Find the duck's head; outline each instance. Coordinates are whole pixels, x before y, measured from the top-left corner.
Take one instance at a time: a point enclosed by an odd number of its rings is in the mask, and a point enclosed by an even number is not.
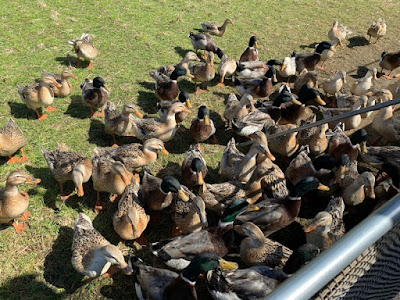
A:
[[[368,193],[368,195],[370,198],[375,199],[375,194],[374,190],[375,182],[375,176],[370,172],[365,172],[360,175],[366,188]]]
[[[135,105],[131,104],[125,104],[123,108],[123,113],[128,113],[126,114],[133,113],[140,118],[144,117],[143,116],[143,115]]]
[[[216,53],[219,59],[223,59],[221,58],[224,56],[224,52],[221,50],[223,49],[217,48]]]
[[[283,269],[284,272],[288,274],[293,274],[305,264],[312,260],[314,258],[320,253],[320,249],[316,246],[312,244],[306,244],[299,247],[299,248],[295,250],[288,260]]]
[[[234,24],[230,18],[227,18],[224,22],[224,23],[229,24],[235,25]]]
[[[257,152],[266,155],[271,161],[275,161],[276,159],[272,154],[269,149],[267,144],[261,143],[256,142],[255,144],[255,148]]]
[[[207,107],[203,105],[204,106],[200,106],[197,117],[200,120],[204,120],[204,124],[206,125],[210,125],[210,122],[209,111]]]
[[[167,150],[165,148],[164,143],[160,140],[156,138],[152,138],[147,140],[146,140],[143,145],[143,147],[153,151],[155,152],[160,151],[164,154],[167,155],[169,154]]]
[[[184,201],[186,202],[190,199],[189,198],[185,193],[183,190],[181,185],[177,179],[172,176],[167,176],[163,178],[160,188],[165,194],[171,193],[169,192],[178,194],[179,198]]]
[[[321,105],[326,105],[326,103],[321,99],[320,94],[317,89],[311,88],[309,84],[304,84],[301,88],[298,95],[299,99],[299,101],[307,105],[316,105],[314,104]]]
[[[360,129],[355,132],[350,136],[350,140],[352,145],[355,146],[358,144],[360,145],[360,149],[362,153],[367,153],[367,148],[366,143],[368,136],[368,134],[366,130],[364,129]]]
[[[290,88],[286,85],[282,85],[282,86],[278,95],[275,99],[273,103],[273,106],[279,107],[283,104],[287,104],[292,103],[297,105],[301,105],[303,104],[299,101],[298,100],[298,96],[294,94],[291,93]]]
[[[342,179],[344,178],[346,170],[350,165],[350,160],[348,154],[342,154],[340,158],[337,161],[335,165],[335,169],[336,177]]]
[[[246,209],[250,211],[259,209],[260,208],[254,205],[249,205],[249,204],[246,199],[242,198],[237,198],[229,203],[225,209],[221,217],[220,222],[220,226],[228,225],[233,223],[237,215],[246,210]]]
[[[196,158],[193,159],[191,163],[190,170],[191,172],[196,174],[198,183],[200,185],[204,184],[204,181],[202,172],[204,168],[204,164],[202,160],[196,157]]]
[[[185,104],[187,108],[191,108],[192,107],[188,92],[184,91],[181,91],[178,97],[178,99],[180,102]]]
[[[316,178],[310,176],[303,179],[299,182],[298,182],[290,193],[290,196],[297,199],[302,196],[311,191],[316,189],[324,191],[328,191],[330,190],[328,186],[326,186],[319,182],[320,181]]]
[[[102,87],[108,91],[109,91],[109,88],[107,87],[104,79],[98,76],[93,79],[93,87],[97,88],[101,88]]]
[[[20,170],[15,171],[11,172],[7,178],[7,184],[10,185],[16,186],[23,183],[27,182],[28,183],[33,183],[35,184],[40,183],[41,180],[30,176],[24,172]]]
[[[201,197],[198,196],[197,195],[193,201],[193,202],[195,210],[198,214],[200,218],[200,220],[204,227],[205,227],[208,225],[207,220],[206,209],[204,201]]]
[[[315,52],[315,53],[322,54],[323,51],[325,50],[329,50],[336,51],[336,50],[334,46],[331,42],[327,41],[324,41],[316,45]]]
[[[192,112],[187,108],[185,104],[184,104],[179,101],[174,103],[170,106],[167,114],[175,114],[179,112],[183,112],[190,113]]]
[[[209,53],[208,51],[207,62],[208,63],[212,66],[214,65],[214,53],[210,51]]]
[[[276,83],[277,81],[276,73],[276,69],[272,66],[270,66],[264,76],[266,77],[264,78],[271,79],[273,83]]]
[[[172,80],[177,80],[178,77],[183,76],[193,77],[192,75],[187,72],[187,69],[181,66],[179,66],[174,69],[175,70],[171,73],[170,78]]]
[[[131,267],[126,263],[123,255],[120,249],[114,245],[110,244],[100,248],[101,253],[111,265],[117,265],[122,270],[124,274],[129,275],[131,275],[133,271]],[[105,271],[101,273],[104,273],[108,270],[102,270]]]
[[[256,36],[252,36],[249,41],[249,47],[252,47],[257,48],[258,44],[257,43],[257,38]]]
[[[64,70],[61,75],[62,78],[70,78],[77,79],[77,77],[72,74],[69,70]]]
[[[314,230],[318,227],[320,226],[323,227],[329,227],[332,223],[332,215],[329,213],[325,211],[320,211],[314,218],[310,225],[304,227],[304,232],[308,233]]]
[[[55,80],[52,76],[44,76],[41,78],[41,82],[43,85],[43,83],[48,85],[55,86],[60,88],[62,85]]]
[[[264,239],[264,235],[260,228],[258,226],[251,222],[247,222],[241,225],[236,225],[234,228],[239,234],[244,235],[256,240],[262,240]]]
[[[123,181],[125,185],[129,185],[131,183],[131,179],[129,178],[129,174],[130,174],[123,163],[119,161],[115,161],[112,165],[112,169],[115,173],[119,175]]]

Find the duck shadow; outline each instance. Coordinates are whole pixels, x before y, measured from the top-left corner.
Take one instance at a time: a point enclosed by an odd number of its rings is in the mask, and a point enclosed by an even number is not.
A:
[[[154,82],[142,81],[138,81],[137,83],[144,88],[148,90],[154,91],[155,89],[155,84]]]
[[[90,113],[89,109],[82,103],[82,100],[81,95],[75,95],[71,96],[71,101],[67,109],[64,114],[73,117],[73,118],[84,119],[88,118]]]
[[[299,223],[295,222],[293,222],[288,226],[279,230],[276,232],[267,237],[278,242],[291,249],[296,249],[301,246],[301,245],[306,244],[306,240],[303,228]]]
[[[213,92],[214,95],[220,98],[224,99],[224,104],[226,104],[229,96],[232,93],[234,93],[238,99],[239,100],[240,100],[241,96],[236,93],[233,92],[229,93],[217,92]]]
[[[358,47],[363,46],[369,45],[369,43],[367,39],[363,36],[354,36],[348,39],[349,43],[347,47],[350,48]]]
[[[3,299],[28,299],[26,298],[35,299],[65,299],[65,296],[61,294],[57,294],[43,282],[39,281],[36,274],[28,274],[20,276],[14,277],[2,283],[0,287],[0,298]],[[37,298],[32,294],[33,290],[36,294]]]
[[[28,109],[25,104],[21,103],[13,102],[9,101],[8,104],[10,108],[11,115],[15,118],[20,119],[25,119],[32,120],[37,119],[37,117],[34,111],[35,110]]]
[[[71,227],[61,226],[59,230],[58,236],[53,245],[51,252],[45,257],[44,264],[44,272],[43,274],[45,281],[56,287],[65,289],[66,293],[70,294],[72,293],[85,284],[82,280],[84,276],[77,272],[73,267],[71,263],[71,257],[72,255],[71,246],[73,239],[74,231]]]
[[[166,176],[173,176],[177,178],[182,184],[183,181],[181,175],[181,165],[176,162],[169,161],[166,166],[157,173],[156,176],[160,178],[164,178]]]
[[[155,91],[150,92],[144,91],[139,91],[138,94],[137,100],[137,104],[141,107],[144,112],[149,114],[153,114],[157,113],[157,104],[158,100],[154,92]]]
[[[101,147],[107,147],[111,145],[112,145],[112,139],[111,135],[107,135],[105,132],[105,126],[103,122],[93,117],[90,121],[89,133],[89,137],[88,141],[91,143]]]
[[[115,231],[113,227],[113,223],[112,221],[114,213],[118,210],[118,204],[119,200],[115,200],[114,202],[109,201],[110,193],[100,193],[101,200],[107,203],[105,208],[99,212],[92,222],[94,227],[112,244],[117,245],[121,240],[119,236]]]
[[[78,59],[74,56],[69,55],[65,56],[60,56],[55,58],[55,61],[58,62],[63,65],[68,67],[72,66],[76,67],[76,59]]]
[[[136,299],[135,285],[133,280],[131,276],[126,276],[120,272],[113,277],[113,284],[109,285],[102,286],[100,290],[101,295],[105,297],[104,299]]]
[[[312,43],[308,45],[301,45],[299,46],[302,50],[303,49],[309,48],[314,49],[318,43],[317,42],[313,42],[315,43]]]
[[[196,143],[195,142],[191,136],[189,130],[190,126],[189,124],[189,128],[185,128],[182,124],[180,127],[181,129],[176,131],[176,133],[172,141],[168,142],[167,143],[166,148],[170,153],[177,154],[181,154],[186,152],[189,148],[190,144]]]
[[[357,69],[357,74],[349,75],[352,77],[356,79],[358,79],[364,77],[366,73],[367,73],[369,69],[365,66],[359,66]]]
[[[216,130],[215,135],[218,141],[219,146],[220,145],[226,145],[231,138],[233,136],[226,133],[225,129],[225,121],[224,121],[219,113],[213,110],[210,110],[210,119],[213,120]],[[208,139],[206,142],[210,143],[211,139]]]
[[[183,58],[186,54],[189,50],[190,51],[192,50],[183,49],[183,48],[179,46],[175,46],[177,47],[174,47],[175,52],[181,56]],[[202,30],[200,29],[193,29],[196,30]]]

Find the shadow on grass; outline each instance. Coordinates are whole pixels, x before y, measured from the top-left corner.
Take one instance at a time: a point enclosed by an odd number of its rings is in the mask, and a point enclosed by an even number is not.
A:
[[[74,118],[82,119],[86,119],[90,116],[90,112],[89,108],[85,106],[82,102],[82,100],[81,95],[75,95],[71,96],[71,101],[67,109],[64,114],[68,115]]]
[[[149,114],[153,114],[157,113],[157,104],[158,100],[154,92],[155,91],[138,91],[137,103],[145,113]]]
[[[363,36],[355,36],[348,39],[350,43],[348,44],[348,48],[352,48],[357,47],[369,45],[369,43],[367,39]]]
[[[45,257],[44,264],[44,277],[47,282],[56,287],[65,289],[66,293],[70,294],[85,284],[82,280],[84,276],[77,272],[73,267],[71,263],[71,258],[72,254],[71,249],[74,231],[71,227],[62,226],[59,230],[59,234],[53,245],[51,252]]]
[[[121,240],[117,233],[114,231],[112,219],[115,212],[117,211],[119,198],[113,202],[109,201],[110,193],[100,193],[100,199],[106,203],[105,208],[98,213],[92,222],[94,227],[112,244],[117,245]]]
[[[44,283],[39,281],[36,274],[25,274],[27,275],[18,276],[6,281],[1,283],[0,290],[0,299],[42,299],[44,300],[49,299],[64,299],[64,296],[56,293],[51,289]]]
[[[105,147],[112,145],[112,136],[105,133],[105,129],[104,122],[99,120],[100,119],[93,118],[90,120],[89,135],[89,142],[98,146]]]
[[[181,176],[181,165],[175,162],[169,161],[167,165],[156,174],[156,176],[160,178],[164,178],[166,176],[173,176],[178,179],[181,183],[183,182]]]
[[[312,43],[308,45],[301,45],[299,46],[301,49],[312,48],[310,49],[315,49],[315,48],[318,43],[317,42],[313,42],[315,43]]]
[[[185,49],[181,48],[183,47],[178,46],[174,47],[175,52],[181,56],[183,59],[184,57],[188,51],[192,51],[191,50]],[[199,29],[194,29],[197,30]]]
[[[34,111],[35,110],[28,109],[24,103],[13,102],[9,101],[8,104],[10,108],[11,114],[14,118],[21,119],[28,119],[30,120],[37,119],[37,117]]]
[[[76,62],[77,58],[74,56],[69,55],[65,56],[60,56],[55,58],[55,61],[60,63],[61,64],[65,66],[72,66],[76,67]]]

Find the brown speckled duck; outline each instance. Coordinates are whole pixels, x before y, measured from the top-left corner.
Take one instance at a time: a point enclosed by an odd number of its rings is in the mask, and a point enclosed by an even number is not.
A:
[[[72,93],[73,87],[72,89],[72,84],[67,80],[70,78],[77,79],[77,77],[72,74],[70,70],[64,70],[60,75],[46,72],[42,70],[42,76],[52,76],[60,85],[61,83],[61,87],[55,86],[57,85],[52,85],[51,87],[54,93],[54,96],[63,98],[68,96]]]
[[[387,25],[383,19],[380,18],[376,21],[372,22],[372,23],[368,29],[367,34],[369,37],[369,42],[371,41],[371,37],[375,37],[376,38],[375,43],[382,37],[386,34]]]
[[[81,65],[81,59],[89,61],[87,68],[92,68],[92,61],[97,58],[98,54],[98,52],[91,41],[90,38],[89,34],[83,33],[81,37],[77,39],[68,41],[69,44],[73,45],[73,49],[72,49],[76,54],[77,55],[77,59],[76,63],[79,68]]]
[[[233,23],[231,19],[227,18],[222,25],[218,25],[217,23],[213,22],[204,22],[200,23],[204,32],[217,36],[222,37],[226,30],[228,24],[232,24],[233,26]]]
[[[0,130],[0,156],[8,156],[9,158],[6,164],[21,163],[27,161],[28,159],[24,154],[23,148],[26,143],[26,139],[22,132],[18,126],[11,117],[8,122]],[[13,154],[19,150],[21,151],[21,158],[16,157],[12,157]]]
[[[104,116],[103,106],[105,105],[108,99],[109,88],[107,87],[103,78],[99,77],[95,77],[91,82],[88,78],[81,84],[82,94],[82,100],[84,104],[90,108],[91,112],[91,117]],[[98,109],[100,108],[100,113],[94,113],[93,108]]]

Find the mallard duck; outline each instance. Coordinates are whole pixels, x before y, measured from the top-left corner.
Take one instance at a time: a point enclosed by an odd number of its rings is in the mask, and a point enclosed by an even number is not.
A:
[[[90,36],[89,34],[83,33],[81,37],[77,39],[68,41],[69,44],[73,45],[73,49],[72,49],[77,55],[77,60],[76,62],[78,67],[82,66],[81,65],[81,59],[89,61],[87,68],[93,68],[92,63],[92,61],[96,59],[98,55],[98,52],[91,41]]]
[[[269,143],[269,147],[272,152],[280,154],[280,155],[290,157],[295,153],[299,146],[297,142],[296,137],[298,132],[293,132],[295,133],[288,134],[281,136],[273,138],[268,139]],[[276,133],[288,130],[297,127],[290,123],[289,125],[276,125],[269,127],[266,131],[266,136]]]
[[[187,152],[181,167],[181,174],[185,184],[190,190],[196,185],[204,184],[204,178],[207,174],[208,171],[205,159],[204,158],[201,153],[201,148],[196,144],[192,144],[194,145],[190,145],[189,151]]]
[[[322,84],[322,88],[327,95],[336,95],[334,94],[342,90],[343,86],[346,82],[346,72],[342,70],[341,70],[337,72],[333,78],[326,79]]]
[[[220,163],[219,169],[219,173],[223,179],[228,180],[238,180],[243,182],[247,182],[251,177],[253,172],[256,167],[256,159],[258,154],[262,154],[266,156],[274,162],[275,158],[271,153],[268,148],[269,147],[263,144],[256,142],[252,145],[250,149],[246,155],[240,152],[236,147],[234,137],[228,143],[223,153]]]
[[[301,88],[298,94],[298,100],[302,103],[306,105],[326,105],[325,101],[322,100],[319,91],[314,88],[313,88],[307,84],[306,84],[301,87]]]
[[[196,281],[201,273],[203,274],[218,267],[224,269],[236,269],[238,265],[224,260],[214,253],[206,252],[194,256],[190,263],[183,270],[181,274],[165,269],[157,268],[145,265],[142,260],[133,255],[130,256],[130,265],[133,266],[134,272],[134,279],[136,292],[138,299],[151,299],[155,300],[170,299],[187,299],[193,300],[198,299],[195,287]]]
[[[6,164],[12,164],[17,162],[22,163],[28,160],[28,159],[24,154],[23,148],[27,142],[25,137],[19,127],[11,117],[8,122],[0,130],[0,156],[8,156],[9,158]],[[16,157],[12,157],[13,154],[18,151],[19,149],[21,153],[21,158]]]
[[[244,94],[239,101],[234,93],[231,93],[228,97],[223,115],[227,122],[227,129],[231,128],[232,124],[232,120],[237,119],[241,119],[251,111],[255,111],[256,110],[254,106],[254,101],[253,97],[249,94]]]
[[[377,80],[377,72],[376,68],[372,68],[374,69],[369,69],[365,76],[356,82],[352,85],[350,90],[353,95],[361,96],[364,95],[368,93],[372,86],[372,79]]]
[[[329,142],[329,148],[328,153],[334,157],[335,159],[339,159],[342,154],[348,154],[350,160],[353,161],[357,160],[358,154],[360,152],[364,153],[367,151],[366,146],[366,141],[368,136],[367,132],[363,129],[358,130],[349,137],[344,133],[343,129],[339,126],[337,126],[334,131],[333,130],[334,134],[331,138]]]
[[[132,182],[133,176],[126,168],[124,164],[109,157],[102,156],[98,156],[95,152],[92,158],[93,169],[92,174],[93,188],[97,194],[97,201],[95,205],[95,211],[102,210],[105,205],[100,199],[100,192],[105,192],[109,193],[113,195],[112,202],[116,199],[117,195],[122,195],[124,192],[126,187]]]
[[[285,174],[287,179],[294,185],[295,185],[303,179],[311,176],[315,176],[317,172],[309,156],[311,150],[306,146],[302,146],[302,147],[296,157],[291,161],[286,169]]]
[[[139,184],[135,181],[133,181],[132,184],[128,185],[118,204],[118,209],[113,216],[113,225],[114,229],[122,239],[127,240],[131,240],[138,239],[146,228],[150,218],[146,213],[138,197]]]
[[[247,136],[251,134],[264,128],[268,128],[271,126],[276,125],[274,121],[268,113],[265,113],[257,109],[254,110],[243,117],[232,121],[232,127],[238,134],[243,136]]]
[[[168,101],[162,101],[157,103],[158,113],[161,119],[165,118],[167,113],[169,109],[172,104],[178,102],[178,101],[184,104],[185,104],[186,108],[190,109],[192,106],[191,102],[189,98],[189,94],[185,91],[181,91],[178,96],[178,100]],[[177,123],[177,124],[182,123],[184,119],[185,120],[188,115],[188,111],[182,111],[175,114],[175,119]]]
[[[387,86],[387,89],[392,93],[393,99],[398,98],[400,97],[400,79]]]
[[[332,47],[328,49],[324,49],[321,54],[320,64],[318,67],[319,69],[324,70],[326,70],[325,69],[324,65],[327,60],[332,58],[336,52],[336,46],[339,42],[339,39],[337,38],[333,38],[335,39],[331,41]]]
[[[318,126],[317,131],[315,134],[313,134],[308,143],[310,151],[313,155],[319,155],[324,152],[328,147],[329,141],[328,143],[326,132],[329,128],[328,124],[324,124],[320,126]]]
[[[183,76],[187,76],[193,79],[193,77],[184,66],[177,66],[171,74],[170,76],[165,75],[159,72],[151,73],[155,81],[155,91],[156,95],[159,100],[169,100],[167,101],[175,100],[178,96],[180,91],[178,85],[178,78]]]
[[[51,172],[60,185],[60,198],[64,203],[72,194],[65,194],[63,188],[64,183],[71,179],[74,183],[78,197],[84,196],[83,183],[87,183],[92,174],[92,164],[90,159],[76,152],[65,151],[59,146],[57,150],[50,151],[43,147],[40,149],[48,166]]]
[[[203,32],[210,33],[208,34],[215,35],[221,37],[222,37],[226,30],[227,24],[231,24],[234,25],[231,19],[227,18],[221,26],[214,22],[206,22],[200,23],[202,27]]]
[[[278,118],[276,121],[278,125],[293,124],[297,124],[303,117],[305,113],[305,105],[301,103],[298,99],[297,95],[291,93],[290,87],[286,85],[282,85],[279,90],[279,94],[275,99],[271,108],[267,111],[271,113],[273,112],[270,110],[276,111]],[[280,108],[277,111],[276,108]]]
[[[178,236],[174,238],[153,243],[151,245],[150,249],[153,254],[163,260],[167,266],[174,269],[181,270],[187,267],[194,256],[200,253],[207,252],[212,252],[222,257],[228,253],[228,246],[224,241],[228,241],[228,236],[232,234],[233,223],[237,215],[246,210],[247,209],[257,209],[252,206],[248,208],[249,204],[244,198],[234,199],[227,207],[222,215],[217,227],[210,228],[184,236]]]
[[[257,61],[259,60],[257,46],[257,38],[256,36],[252,36],[249,41],[248,47],[246,49],[241,55],[239,61],[240,62],[253,61]]]
[[[308,263],[314,258],[320,254],[320,249],[316,246],[312,244],[307,243],[299,247],[295,250],[294,249],[293,253],[288,260],[282,270],[287,274],[293,274],[299,270],[302,266]]]
[[[200,48],[200,50],[204,50],[203,57],[204,59],[205,57],[205,53],[206,51],[215,53],[217,51],[218,47],[213,39],[209,34],[205,33],[197,33],[189,32],[191,33],[187,36],[189,37],[194,48],[196,53]]]
[[[207,107],[203,105],[199,108],[197,116],[193,119],[190,128],[190,134],[198,144],[201,142],[203,142],[213,135],[213,143],[218,145],[218,141],[215,136],[216,129],[213,122],[209,116],[209,111]]]
[[[25,192],[18,190],[18,185],[22,184],[26,182],[36,184],[40,182],[40,179],[33,178],[22,171],[18,170],[11,172],[7,178],[6,185],[5,189],[0,190],[0,223],[8,223],[13,226],[17,234],[20,234],[22,230],[26,229],[27,225],[23,223],[17,225],[13,220],[18,218],[18,219],[23,221],[27,220],[30,215],[30,211],[27,211],[29,203],[29,195]]]
[[[314,218],[310,224],[304,227],[307,243],[316,245],[320,250],[324,250],[330,247],[334,242],[340,238],[345,234],[345,230],[343,220],[343,216],[345,205],[342,197],[338,197],[331,199],[325,211],[319,212]]]
[[[175,65],[164,65],[155,70],[149,72],[149,74],[153,77],[158,73],[163,74],[169,77],[171,77],[172,74],[174,70],[178,67],[182,67],[186,69],[188,74],[189,71],[188,66],[189,61],[200,61],[196,53],[192,51],[188,51],[183,58],[179,64]],[[179,76],[177,79],[178,82],[184,78],[184,76]]]
[[[46,106],[46,111],[49,112],[56,110],[56,108],[50,106],[54,100],[54,94],[52,88],[52,84],[58,87],[62,86],[50,76],[45,76],[40,79],[39,83],[30,84],[18,89],[18,92],[22,101],[26,104],[27,107],[34,110],[39,120],[39,121],[43,120],[48,117],[45,113],[41,115],[37,110],[38,108]]]
[[[95,77],[92,82],[86,78],[84,82],[80,86],[82,90],[82,100],[84,104],[90,108],[91,112],[91,117],[104,116],[103,106],[105,105],[108,99],[109,88],[107,87],[103,78],[99,77]],[[97,109],[100,108],[100,113],[94,113],[93,108]]]
[[[361,123],[362,119],[361,113],[357,115],[353,116],[346,119],[344,123],[345,124],[345,128],[346,130],[357,129]],[[359,97],[359,99],[354,103],[352,107],[352,111],[358,110],[362,108],[367,106],[368,97],[366,95],[362,95],[364,96]]]
[[[336,93],[335,94],[335,98],[336,102],[334,106],[338,107],[339,108],[350,108],[358,101],[361,96],[358,96],[350,94],[338,92]],[[369,98],[372,94],[372,92],[369,92],[366,94]]]
[[[224,54],[222,50],[218,48],[217,50],[217,54],[220,59],[221,60],[219,65],[218,66],[218,73],[220,77],[220,81],[217,86],[224,86],[224,80],[226,76],[229,76],[234,74],[236,70],[237,67],[236,62],[234,59],[230,59],[226,54]]]
[[[141,180],[142,186],[141,192],[145,208],[154,211],[158,211],[163,209],[169,206],[173,199],[173,193],[178,195],[183,201],[188,201],[189,197],[185,193],[182,188],[182,187],[177,179],[171,176],[167,176],[162,179],[154,176],[145,171]]]
[[[72,74],[70,70],[64,70],[60,75],[46,72],[42,70],[42,76],[52,76],[60,85],[61,83],[61,87],[54,85],[51,86],[52,89],[55,97],[65,97],[69,96],[72,92],[73,89],[71,83],[67,80],[70,78],[77,79],[77,77]]]
[[[246,79],[253,79],[260,78],[262,79],[270,67],[272,65],[267,65],[270,61],[266,63],[262,61],[245,61],[243,62],[239,62],[237,63],[236,74],[238,77]]]
[[[257,205],[260,209],[254,212],[248,211],[241,214],[236,218],[240,223],[252,222],[260,227],[266,236],[278,230],[287,226],[293,222],[298,215],[301,203],[301,197],[310,191],[318,189],[324,191],[328,191],[329,187],[323,185],[314,177],[307,177],[296,184],[290,192],[289,196],[282,200],[272,199],[268,199],[257,203]]]
[[[180,112],[184,112],[191,113],[182,102],[176,102],[171,105],[167,111],[166,115],[163,119],[157,118],[146,118],[142,119],[134,118],[133,124],[132,126],[134,134],[136,137],[142,140],[146,140],[152,138],[157,138],[165,142],[171,140],[175,135],[177,129],[177,125],[175,115]]]
[[[135,143],[124,145],[114,149],[109,150],[109,149],[96,148],[94,151],[98,156],[108,155],[118,161],[122,161],[126,168],[131,172],[132,172],[138,168],[146,166],[154,162],[157,158],[158,151],[161,151],[163,154],[168,155],[168,151],[164,148],[164,144],[160,139],[152,138],[144,141],[143,145],[139,143]]]
[[[214,54],[213,52],[209,52],[207,58],[207,60],[205,64],[200,63],[198,64],[189,65],[189,69],[192,76],[193,76],[192,80],[194,81],[194,89],[196,94],[198,94],[202,91],[197,90],[197,82],[201,82],[202,84],[202,88],[206,90],[207,90],[207,82],[211,81],[215,76],[214,61]]]
[[[386,34],[387,25],[386,25],[385,21],[380,18],[376,21],[372,22],[372,23],[368,29],[367,34],[369,37],[369,42],[371,41],[371,37],[375,37],[376,38],[375,43],[382,37]]]
[[[308,85],[312,88],[317,89],[318,87],[318,82],[317,84],[318,78],[318,74],[314,72],[310,72],[306,69],[303,69],[300,73],[295,80],[293,89],[296,94],[299,92],[303,85],[307,84]]]
[[[104,108],[105,116],[105,133],[112,135],[114,142],[114,146],[118,147],[118,144],[116,140],[115,135],[122,136],[129,136],[132,128],[132,123],[133,121],[130,114],[133,113],[141,119],[144,115],[139,111],[137,107],[131,104],[125,104],[122,110],[122,112],[118,110],[112,102],[107,101]]]
[[[316,176],[321,182],[330,187],[333,193],[337,187],[340,187],[336,184],[342,185],[346,181],[348,176],[352,173],[354,166],[350,161],[348,154],[342,154],[337,160],[328,154],[318,156],[313,161],[313,165],[317,173],[313,176]]]
[[[301,73],[305,68],[309,71],[314,71],[317,64],[321,61],[321,57],[324,50],[330,50],[334,51],[334,47],[333,46],[330,42],[325,41],[318,44],[317,43],[315,50],[313,54],[307,54],[292,52],[291,56],[296,58],[297,72]]]
[[[272,84],[277,82],[276,71],[274,67],[270,67],[266,73],[263,79],[254,79],[248,80],[235,78],[234,83],[236,89],[241,96],[247,93],[252,95],[255,98],[263,98],[267,97],[272,93],[274,89]]]
[[[296,58],[294,57],[284,57],[281,64],[281,68],[279,71],[279,75],[284,78],[287,78],[287,83],[291,82],[290,81],[290,77],[296,74]]]
[[[375,176],[369,172],[365,172],[360,175],[349,185],[344,189],[343,194],[343,199],[346,205],[350,206],[354,206],[359,204],[363,202],[365,198],[365,189],[366,189],[370,198],[374,199],[375,197],[374,189],[375,183]]]
[[[71,250],[72,254],[71,262],[76,271],[91,278],[95,278],[107,273],[111,277],[111,270],[108,269],[113,265],[117,265],[126,275],[132,274],[132,268],[125,262],[124,257],[120,249],[109,242],[94,228],[89,217],[83,213],[79,213],[75,221],[74,228],[74,233]]]
[[[381,59],[378,65],[382,68],[380,73],[383,74],[383,69],[389,70],[389,74],[387,75],[382,75],[385,77],[389,79],[393,79],[390,75],[393,70],[399,67],[400,67],[400,51],[396,52],[393,52],[389,53],[385,51],[383,51],[381,55]],[[393,77],[395,78],[400,77],[400,75],[398,74]]]
[[[331,41],[332,44],[338,44],[343,47],[343,43],[346,38],[346,36],[351,34],[352,32],[346,28],[348,27],[341,24],[340,25],[336,19],[328,33],[328,37]]]
[[[292,250],[277,242],[265,237],[260,228],[252,222],[247,222],[241,225],[237,225],[233,228],[240,234],[247,237],[241,241],[240,248],[240,257],[242,262],[247,266],[265,265],[271,268],[277,268],[281,269],[285,264],[287,260],[292,254]]]

